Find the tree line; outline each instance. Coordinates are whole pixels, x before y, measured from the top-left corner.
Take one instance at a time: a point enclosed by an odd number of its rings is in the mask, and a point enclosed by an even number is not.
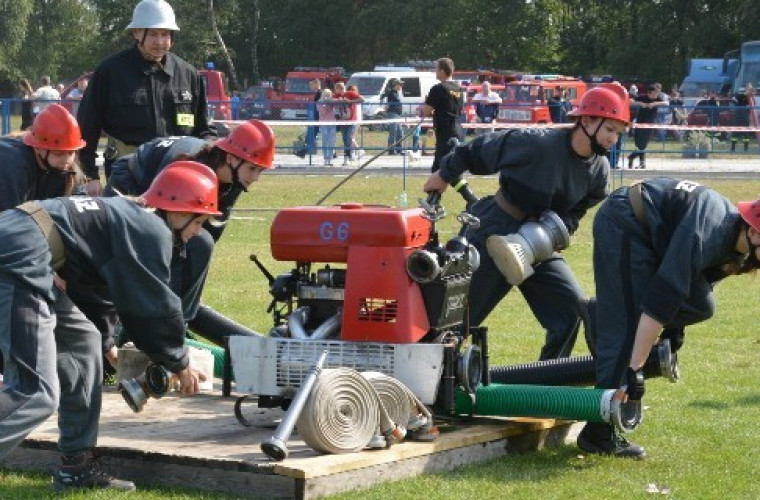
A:
[[[668,88],[682,80],[690,57],[720,57],[745,41],[760,39],[758,0],[450,0],[171,0],[180,28],[173,51],[199,68],[209,60],[231,77],[232,84],[238,88],[272,76],[282,76],[295,66],[342,66],[349,72],[371,69],[375,64],[437,59],[448,55],[461,69],[496,68],[525,72],[576,75],[609,74],[619,77],[661,82]],[[106,56],[132,43],[125,30],[137,1],[89,0],[0,0],[0,80],[8,85],[22,76],[37,81],[41,75],[50,75],[54,81],[68,81],[91,69]]]

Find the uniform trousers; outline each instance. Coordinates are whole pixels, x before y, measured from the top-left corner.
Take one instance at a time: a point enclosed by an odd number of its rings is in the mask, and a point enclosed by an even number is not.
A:
[[[57,291],[55,301],[51,303],[34,290],[24,286],[13,277],[5,273],[0,273],[0,347],[5,357],[4,383],[0,395],[0,458],[5,456],[32,431],[58,410],[59,448],[62,453],[68,454],[96,447],[102,398],[102,374],[101,335],[94,326],[77,308],[65,293]]]
[[[629,365],[635,339],[636,330],[642,313],[641,305],[651,281],[660,268],[660,261],[651,245],[647,230],[636,221],[626,196],[612,195],[600,209],[595,218],[593,227],[594,245],[593,257],[596,287],[596,338],[595,355],[598,388],[616,389],[621,386],[626,369]],[[673,319],[664,327],[673,328],[683,327],[709,319],[715,312],[715,301],[711,284],[701,275],[692,278],[690,293]]]
[[[535,266],[535,273],[518,286],[534,315],[546,331],[545,343],[540,352],[540,360],[566,357],[571,353],[582,321],[586,313],[586,298],[581,287],[566,262],[558,253],[549,259]],[[480,229],[467,231],[466,237],[480,253],[481,265],[472,277],[469,295],[470,323],[475,326],[480,325],[512,288],[498,269],[486,248],[486,240],[491,234],[505,235],[517,232],[522,223],[499,208],[492,196],[487,196],[474,204],[470,211],[481,221]]]

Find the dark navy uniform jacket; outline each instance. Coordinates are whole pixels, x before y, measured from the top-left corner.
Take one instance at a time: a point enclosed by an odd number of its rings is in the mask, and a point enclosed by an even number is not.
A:
[[[77,119],[87,146],[80,152],[80,160],[84,173],[90,178],[97,178],[96,153],[101,131],[129,145],[137,146],[157,137],[188,135],[203,137],[216,135],[214,129],[209,126],[204,81],[193,67],[171,52],[167,53],[164,64],[160,67],[144,59],[136,46],[110,56],[102,61],[95,71],[78,109]]]
[[[668,324],[677,313],[680,307],[689,296],[692,282],[698,277],[704,277],[709,283],[715,283],[726,276],[722,271],[722,265],[738,260],[739,255],[735,249],[741,226],[741,217],[736,208],[724,197],[715,191],[690,181],[661,177],[645,180],[642,184],[642,197],[648,225],[647,237],[659,263],[657,272],[651,281],[643,298],[642,307],[647,314],[663,324]],[[630,206],[627,195],[621,194],[627,187],[615,192],[600,210],[624,226],[628,225],[632,231],[641,233],[637,223],[630,215]]]
[[[66,174],[40,168],[35,160],[33,148],[25,145],[20,138],[2,138],[0,144],[0,212],[16,206],[27,201],[45,199],[63,195],[65,190]]]
[[[168,137],[155,139],[142,145],[131,155],[120,158],[111,166],[111,174],[104,192],[105,196],[111,196],[115,194],[114,190],[124,195],[132,195],[137,196],[146,192],[153,180],[166,166],[181,156],[193,156],[209,144],[207,141],[193,137]],[[204,224],[204,228],[209,232],[215,241],[219,239],[224,227],[223,221],[228,220],[232,207],[243,190],[238,185],[220,184],[219,189],[219,209],[223,214]]]
[[[185,330],[180,299],[169,289],[172,233],[163,220],[126,198],[101,198],[71,197],[40,201],[41,206],[50,214],[61,236],[65,249],[66,263],[58,272],[67,283],[67,290],[112,301],[127,333],[139,349],[175,373],[188,365],[187,349],[183,346]],[[15,277],[20,283],[52,301],[54,297],[50,247],[35,222],[24,212],[14,209],[0,213],[0,271]]]
[[[543,211],[552,210],[560,216],[571,234],[577,229],[579,221],[589,209],[603,200],[608,193],[609,162],[604,156],[598,155],[585,159],[575,154],[570,145],[571,131],[566,129],[520,129],[480,136],[469,143],[458,147],[442,160],[439,175],[448,182],[460,177],[466,170],[478,176],[499,173],[499,184],[507,200],[532,217],[538,217]]]

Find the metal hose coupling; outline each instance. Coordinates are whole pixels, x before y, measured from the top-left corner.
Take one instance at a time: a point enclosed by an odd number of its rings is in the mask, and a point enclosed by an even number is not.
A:
[[[625,392],[625,387],[617,390],[609,389],[604,391],[600,400],[600,413],[603,421],[613,424],[620,431],[626,433],[631,432],[636,429],[643,419],[642,406],[641,401],[629,400]]]
[[[680,377],[679,367],[677,353],[672,351],[671,347],[671,343],[669,339],[663,339],[653,347],[643,367],[643,372],[647,378],[651,378],[661,376],[674,383],[678,381]]]
[[[570,233],[562,220],[554,211],[544,211],[537,221],[529,221],[522,224],[517,232],[503,236],[495,234],[488,237],[486,244],[487,249],[494,262],[505,277],[508,283],[514,286],[519,285],[534,273],[533,265],[541,262],[551,257],[554,251],[559,251],[568,247],[570,243]]]
[[[171,388],[171,373],[161,365],[156,363],[151,363],[147,367],[144,373],[135,378],[122,380],[118,385],[117,389],[131,409],[136,413],[142,411],[148,399],[151,397],[158,399],[167,394]]]
[[[275,460],[284,460],[288,455],[287,441],[296,425],[308,398],[311,393],[324,364],[328,356],[328,351],[323,351],[308,375],[304,380],[297,393],[290,405],[287,412],[272,437],[262,442],[261,449],[266,455]]]

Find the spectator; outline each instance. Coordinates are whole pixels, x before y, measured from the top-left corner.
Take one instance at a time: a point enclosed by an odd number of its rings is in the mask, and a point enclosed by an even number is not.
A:
[[[629,121],[628,95],[622,86],[606,82],[586,92],[572,115],[577,120],[573,128],[531,129],[514,129],[480,136],[444,157],[440,170],[430,175],[424,186],[425,192],[441,192],[451,183],[457,181],[466,170],[476,175],[499,174],[499,188],[495,195],[484,197],[470,207],[470,212],[481,220],[479,228],[467,230],[466,237],[479,252],[481,263],[472,278],[468,300],[471,325],[480,325],[514,286],[518,287],[536,317],[546,330],[545,342],[540,355],[541,360],[568,356],[572,350],[582,319],[588,318],[586,297],[564,258],[558,252],[535,266],[523,266],[517,249],[510,245],[509,235],[514,235],[526,221],[537,218],[546,211],[553,211],[564,223],[570,234],[574,233],[586,211],[606,198],[609,178],[609,166],[605,154],[615,143]]]
[[[487,80],[482,83],[481,90],[473,96],[472,101],[475,105],[476,114],[480,123],[484,123],[489,124],[495,121],[498,116],[499,106],[502,101],[501,97],[495,92],[491,91],[491,84]],[[487,130],[492,133],[494,128]]]
[[[344,148],[344,165],[348,165],[355,152],[358,154],[358,147],[355,143],[356,124],[352,123],[359,120],[360,114],[358,103],[363,102],[363,99],[356,90],[347,90],[344,82],[337,82],[334,86],[333,99],[340,102],[335,104],[335,118],[341,121],[353,122],[349,124],[337,126],[337,130],[340,131]]]
[[[34,92],[33,97],[35,101],[33,112],[35,116],[43,110],[49,105],[55,102],[60,102],[60,93],[51,86],[51,81],[49,76],[42,76],[40,80],[41,86]]]
[[[625,383],[628,399],[640,401],[645,391],[642,367],[658,337],[670,340],[672,350],[677,351],[683,344],[685,327],[709,319],[715,312],[714,286],[729,276],[756,272],[760,257],[760,200],[738,203],[738,209],[720,194],[690,181],[661,177],[645,180],[634,187],[621,187],[606,199],[595,216],[593,228],[593,260],[596,283],[596,338],[595,355],[597,389],[619,389]],[[588,422],[578,436],[577,443],[584,452],[643,459],[646,454],[643,448],[618,436],[612,424]]]
[[[634,98],[638,96],[639,92],[637,85],[634,83],[630,85],[628,92],[630,97]]]
[[[141,0],[134,9],[132,20],[126,28],[135,42],[132,47],[109,56],[98,65],[81,102],[77,116],[87,146],[80,153],[80,163],[88,180],[87,191],[92,197],[103,192],[96,161],[99,138],[103,132],[107,137],[107,145],[104,154],[104,167],[106,180],[110,174],[110,166],[120,156],[132,153],[139,145],[157,137],[190,135],[202,138],[214,137],[216,133],[208,121],[205,83],[194,67],[171,52],[175,32],[179,30],[172,7],[163,0]]]
[[[750,116],[751,108],[750,97],[755,93],[752,84],[748,82],[745,88],[734,96],[732,104],[736,107],[734,114],[734,125],[741,127],[750,127]],[[750,141],[753,134],[752,132],[735,132],[731,134],[731,151],[735,153],[737,141],[742,140],[744,153],[748,151]]]
[[[450,58],[441,58],[436,61],[436,77],[440,82],[432,87],[421,109],[422,116],[428,117],[432,116],[436,142],[435,154],[432,167],[433,173],[439,169],[441,160],[454,146],[448,142],[453,137],[463,141],[464,135],[458,121],[459,117],[462,111],[464,102],[464,92],[459,84],[452,79],[454,64]]]
[[[387,102],[386,111],[386,117],[390,119],[395,119],[401,117],[402,113],[401,95],[403,82],[396,78],[390,78],[386,92],[380,97]],[[402,146],[401,141],[403,136],[401,123],[389,123],[388,147],[389,149],[388,154],[402,154]]]
[[[659,106],[668,106],[667,102],[662,100],[658,97],[660,93],[655,85],[649,85],[647,89],[647,94],[643,96],[638,96],[631,99],[631,103],[638,108],[636,120],[636,124],[654,124],[656,119]],[[634,158],[639,158],[639,169],[646,169],[646,149],[652,136],[653,129],[649,128],[637,128],[634,129],[634,139],[636,150],[628,156],[628,168],[633,169]]]
[[[688,110],[685,108],[683,98],[678,90],[674,90],[669,101],[670,106],[672,113],[672,123],[677,126],[684,126],[688,124]],[[673,130],[673,134],[676,141],[681,142],[684,134],[683,130],[677,128]]]
[[[567,119],[567,114],[568,110],[566,106],[565,97],[565,92],[562,88],[557,88],[550,98],[548,104],[552,123],[565,123]]]
[[[335,114],[335,108],[332,91],[329,89],[322,89],[320,100],[317,106],[319,115],[320,127],[320,133],[322,137],[322,145],[324,162],[324,166],[332,166],[332,161],[335,155],[334,151],[336,135]]]
[[[238,120],[240,115],[241,105],[241,99],[239,91],[235,90],[232,95],[230,104],[231,110],[231,115],[233,120]]]
[[[207,167],[191,162],[178,162],[161,173],[142,201],[156,212],[146,211],[139,202],[126,198],[60,198],[28,203],[0,215],[0,302],[8,306],[0,317],[0,345],[9,346],[3,389],[0,393],[0,458],[4,458],[34,429],[58,410],[59,444],[63,463],[54,475],[53,488],[59,492],[86,488],[134,491],[133,482],[116,479],[102,472],[93,453],[97,440],[102,395],[101,334],[68,297],[71,289],[87,289],[87,293],[113,300],[124,327],[139,349],[178,376],[181,395],[196,395],[205,376],[194,370],[183,342],[185,329],[179,299],[169,288],[169,262],[173,245],[185,243],[199,231],[203,222],[216,213],[217,187],[216,178]],[[63,288],[56,272],[68,279]]]
[[[18,86],[21,93],[21,121],[20,130],[25,131],[31,126],[34,119],[33,106],[34,91],[28,79],[23,78],[18,81]]]
[[[321,82],[318,78],[314,78],[309,81],[309,86],[313,93],[313,102],[309,104],[308,113],[308,121],[319,121],[320,117],[317,103],[320,101],[322,94]],[[306,143],[309,154],[316,154],[316,143],[319,130],[319,126],[307,126]]]
[[[67,96],[67,100],[73,101],[72,112],[75,116],[77,114],[80,102],[82,99],[89,83],[89,78],[85,77],[81,77],[77,82],[77,86],[72,89]]]

